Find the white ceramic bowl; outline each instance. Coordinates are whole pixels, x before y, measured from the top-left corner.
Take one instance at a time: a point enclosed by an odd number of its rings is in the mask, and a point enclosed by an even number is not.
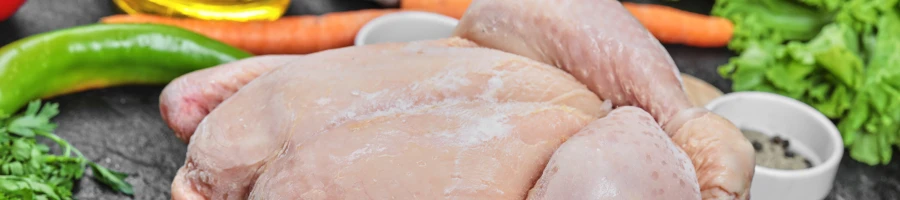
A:
[[[808,158],[813,163],[813,168],[798,170],[782,170],[764,167],[756,166],[750,193],[752,199],[771,200],[823,200],[832,188],[832,184],[844,151],[843,142],[839,132],[832,122],[819,112],[810,106],[794,99],[776,94],[760,92],[737,92],[722,96],[709,102],[706,107],[713,112],[722,116],[734,123],[738,128],[758,131],[770,136],[777,135],[790,141],[790,149]]]
[[[406,42],[447,38],[451,36],[459,21],[451,17],[435,13],[415,11],[403,11],[396,13],[388,14],[374,19],[366,24],[357,34],[355,38],[355,45],[359,46],[371,44],[390,42]]]

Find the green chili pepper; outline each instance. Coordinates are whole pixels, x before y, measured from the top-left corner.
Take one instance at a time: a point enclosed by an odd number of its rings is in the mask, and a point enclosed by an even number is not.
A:
[[[172,26],[145,24],[95,24],[76,27],[39,34],[19,40],[0,48],[0,117],[12,114],[29,101],[40,98],[47,98],[92,89],[130,84],[164,84],[183,74],[252,56],[251,54],[239,49],[190,31]]]

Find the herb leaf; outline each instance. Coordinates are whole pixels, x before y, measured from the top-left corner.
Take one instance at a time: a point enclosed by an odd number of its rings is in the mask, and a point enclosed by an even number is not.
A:
[[[129,195],[133,193],[132,186],[125,181],[125,174],[113,171],[88,161],[81,153],[65,140],[52,133],[57,126],[50,120],[59,113],[57,104],[51,103],[43,104],[39,101],[31,101],[23,113],[13,117],[0,116],[0,199],[72,199],[72,191],[75,181],[82,178],[86,165],[90,165],[94,173],[94,177],[115,190]],[[49,147],[37,142],[36,136],[48,138],[58,144],[63,150],[61,155],[50,154]]]
[[[89,163],[90,167],[91,167],[94,174],[94,178],[103,183],[109,186],[113,189],[122,193],[132,195],[133,191],[132,185],[124,181],[128,174],[112,171],[95,163]]]

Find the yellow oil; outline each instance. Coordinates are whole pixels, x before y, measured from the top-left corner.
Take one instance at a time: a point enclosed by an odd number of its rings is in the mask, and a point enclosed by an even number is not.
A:
[[[276,20],[282,16],[290,3],[290,0],[113,0],[118,7],[128,14],[149,14],[176,17],[185,17],[208,20],[252,21],[265,20]]]

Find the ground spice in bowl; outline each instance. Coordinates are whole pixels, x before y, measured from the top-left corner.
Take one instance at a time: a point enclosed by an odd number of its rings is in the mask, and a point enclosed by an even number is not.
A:
[[[770,136],[757,131],[747,130],[742,130],[743,135],[751,142],[756,152],[756,165],[775,169],[790,170],[794,170],[811,168],[812,164],[809,159],[791,150],[790,141],[784,138],[777,136]]]

